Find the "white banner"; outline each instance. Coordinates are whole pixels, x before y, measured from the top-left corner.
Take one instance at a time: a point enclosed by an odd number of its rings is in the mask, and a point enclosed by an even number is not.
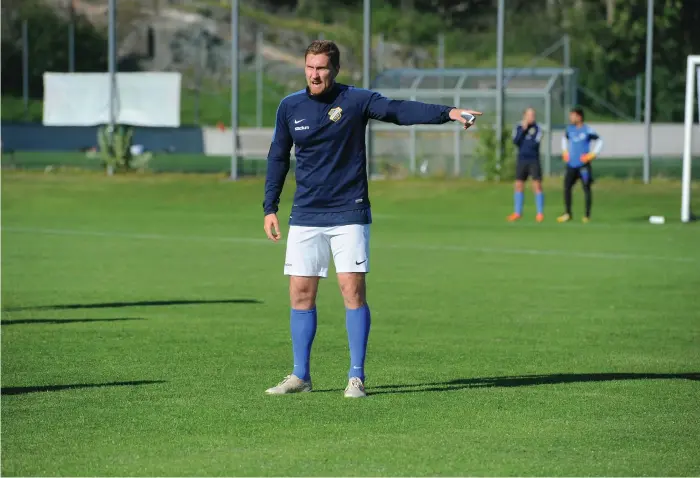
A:
[[[176,72],[138,72],[136,73],[117,73],[114,103],[115,111],[115,123],[120,124],[151,127],[180,127],[180,106],[181,74]],[[52,73],[46,72],[44,76],[43,124],[49,126],[93,126],[110,123],[110,89],[108,73]]]

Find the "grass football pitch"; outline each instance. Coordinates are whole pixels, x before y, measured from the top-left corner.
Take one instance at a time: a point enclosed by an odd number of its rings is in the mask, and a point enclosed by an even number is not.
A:
[[[532,195],[527,193],[525,220],[514,225],[504,222],[512,203],[511,186],[462,181],[414,180],[371,183],[374,217],[368,299],[373,315],[367,366],[369,398],[355,401],[342,398],[349,363],[343,306],[334,277],[322,282],[318,303],[319,327],[312,356],[313,393],[269,398],[263,392],[289,372],[291,364],[287,283],[282,273],[285,245],[266,242],[262,229],[262,180],[230,182],[219,176],[145,175],[106,177],[96,173],[5,172],[2,177],[2,475],[137,476],[439,475],[698,476],[700,470],[700,227],[679,222],[680,184],[661,179],[648,186],[605,178],[596,183],[593,223],[580,224],[582,197],[578,188],[575,197],[576,222],[560,225],[553,219],[561,210],[560,181],[546,182],[546,222],[535,224]],[[282,219],[289,208],[293,182],[285,189]],[[666,215],[666,225],[649,225],[648,215]],[[700,187],[694,186],[694,207],[700,212]]]

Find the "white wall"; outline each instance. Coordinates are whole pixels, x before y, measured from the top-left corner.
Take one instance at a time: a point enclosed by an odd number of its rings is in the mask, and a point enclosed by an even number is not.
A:
[[[644,124],[630,123],[589,123],[604,140],[604,148],[600,159],[609,158],[642,157],[646,148],[645,129]],[[652,156],[682,156],[684,129],[683,124],[663,123],[654,123],[651,130],[652,142],[651,146]],[[694,125],[692,150],[694,154],[700,155],[700,125]],[[552,144],[552,152],[557,155],[561,154],[561,138],[564,133],[555,131]]]
[[[600,159],[611,158],[626,158],[643,156],[645,147],[645,129],[643,124],[631,123],[589,123],[604,140],[604,148]],[[682,156],[683,140],[683,124],[655,123],[652,127],[652,156]],[[273,128],[240,128],[241,152],[243,156],[265,158],[268,152],[273,132]],[[216,128],[203,128],[204,148],[206,155],[231,155],[233,143],[230,129],[220,130]],[[555,131],[552,138],[552,154],[557,155],[561,154],[561,138],[564,131]],[[694,125],[692,150],[694,154],[700,155],[700,125]]]
[[[273,132],[273,128],[239,128],[240,146],[240,152],[243,157],[266,157],[271,143]],[[233,151],[233,140],[230,127],[223,130],[212,127],[204,127],[202,129],[204,144],[204,151],[206,155],[231,155]]]

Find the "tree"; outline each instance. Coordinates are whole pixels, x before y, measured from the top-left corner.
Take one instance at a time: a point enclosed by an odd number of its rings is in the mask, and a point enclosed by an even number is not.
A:
[[[22,91],[22,66],[22,23],[26,20],[28,24],[29,64],[29,91],[31,98],[43,98],[43,72],[48,71],[68,71],[68,42],[69,18],[60,16],[54,9],[42,2],[35,0],[4,0],[2,12],[3,30],[1,49],[1,59],[3,95],[20,95]],[[74,15],[75,26],[76,71],[105,71],[107,67],[107,41],[105,35],[98,31],[82,16]]]
[[[647,0],[630,0],[615,4],[614,19],[610,25],[600,20],[600,13],[606,8],[602,3],[589,5],[581,14],[574,30],[574,64],[586,73],[580,76],[582,83],[591,90],[602,93],[605,99],[630,111],[634,108],[634,84],[636,76],[645,72],[646,30]],[[684,72],[686,55],[700,51],[700,35],[695,23],[700,15],[700,3],[680,0],[656,0],[654,20],[653,85],[653,116],[655,121],[681,121],[684,113]]]

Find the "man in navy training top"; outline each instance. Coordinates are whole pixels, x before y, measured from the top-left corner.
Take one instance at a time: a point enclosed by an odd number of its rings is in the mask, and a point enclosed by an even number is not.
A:
[[[305,53],[306,88],[282,99],[277,112],[275,129],[268,156],[264,204],[264,229],[269,239],[279,242],[281,235],[277,215],[281,192],[290,166],[290,148],[295,145],[296,167],[296,190],[290,216],[284,271],[290,277],[291,333],[294,363],[293,371],[276,386],[267,390],[267,394],[282,394],[312,391],[309,367],[310,354],[317,327],[316,297],[320,278],[327,277],[330,260],[332,255],[346,311],[346,324],[350,353],[350,368],[345,396],[355,398],[364,397],[364,364],[371,319],[366,299],[365,274],[369,272],[369,245],[371,216],[366,165],[365,132],[369,118],[401,125],[424,124],[441,124],[456,120],[463,123],[465,129],[471,125],[460,115],[465,111],[477,116],[482,113],[444,106],[388,99],[375,92],[334,82],[340,67],[339,50],[334,42],[317,40],[311,43]]]
[[[542,177],[540,158],[540,145],[542,137],[542,129],[536,121],[536,114],[534,109],[530,107],[524,111],[522,121],[513,129],[513,142],[518,149],[514,198],[514,211],[507,219],[512,222],[521,219],[524,200],[524,184],[528,177],[532,177],[532,183],[535,194],[537,214],[536,221],[541,223],[544,219],[543,211],[544,203],[544,198],[541,181]]]
[[[562,157],[566,164],[566,172],[564,182],[564,195],[566,211],[563,215],[557,218],[558,223],[567,222],[572,219],[572,189],[579,178],[582,184],[585,198],[585,215],[582,220],[585,224],[590,221],[592,202],[592,193],[591,188],[593,181],[591,161],[599,155],[603,146],[603,140],[592,128],[584,123],[584,112],[579,106],[570,111],[570,123],[567,127],[562,142]],[[595,140],[595,146],[591,151],[591,144]]]

